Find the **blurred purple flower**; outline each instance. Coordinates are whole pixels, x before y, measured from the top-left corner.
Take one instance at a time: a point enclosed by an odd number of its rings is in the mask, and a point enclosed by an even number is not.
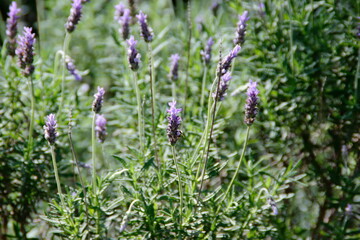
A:
[[[98,142],[103,143],[105,140],[107,134],[106,129],[106,124],[107,122],[103,115],[98,115],[100,114],[96,115],[95,127],[96,135],[98,139]]]
[[[221,65],[221,75],[223,75],[227,72],[228,72],[231,66],[231,64],[234,58],[237,57],[238,53],[240,52],[241,48],[239,45],[236,45],[232,51],[230,52],[228,56],[226,56]]]
[[[200,53],[202,56],[202,58],[206,65],[209,65],[211,60],[212,45],[214,44],[213,38],[211,36],[208,40],[204,50],[201,50]]]
[[[24,27],[23,35],[20,35],[17,42],[18,46],[15,52],[18,57],[18,63],[20,67],[22,70],[22,74],[26,77],[30,76],[34,71],[33,61],[34,57],[34,45],[36,41],[34,32],[33,34],[32,32],[32,28],[28,27]]]
[[[239,15],[239,20],[237,24],[236,35],[235,39],[234,40],[234,44],[237,44],[242,45],[245,41],[246,29],[247,25],[246,22],[250,19],[248,16],[248,11],[244,11],[244,12],[240,17]]]
[[[167,118],[169,122],[168,124],[167,131],[168,138],[171,145],[173,145],[177,142],[180,137],[182,133],[179,129],[180,125],[182,120],[180,116],[177,115],[183,110],[181,108],[177,109],[176,106],[176,102],[175,100],[173,101],[168,103],[168,104],[170,107],[171,108],[166,111],[171,115],[167,117]]]
[[[214,1],[211,6],[211,10],[214,16],[216,17],[218,15],[218,11],[220,7],[220,5],[218,1]]]
[[[16,42],[17,28],[17,24],[19,17],[18,15],[21,11],[21,9],[17,8],[17,3],[14,1],[13,1],[9,8],[8,17],[6,27],[6,33],[8,40],[7,48],[8,50],[8,54],[12,56],[15,56]]]
[[[102,107],[105,91],[104,89],[98,86],[98,91],[95,95],[94,93],[94,98],[95,98],[92,105],[93,111],[96,113],[100,113]]]
[[[245,106],[245,120],[244,120],[247,125],[252,125],[255,120],[256,116],[258,112],[258,108],[257,107],[259,100],[258,96],[259,92],[257,88],[257,83],[250,80],[249,83],[247,93],[247,98]]]
[[[44,128],[44,132],[45,138],[49,143],[50,145],[54,145],[56,140],[56,138],[58,135],[57,130],[56,132],[57,127],[57,123],[55,118],[55,114],[51,114],[47,116],[46,122]]]
[[[174,81],[178,79],[178,68],[179,64],[178,64],[180,57],[178,54],[173,54],[174,55],[171,55],[170,59],[171,61],[171,65],[170,72],[169,76],[172,81]]]
[[[118,3],[120,4],[115,5],[114,19],[115,21],[119,21],[124,14],[125,6],[123,3]]]
[[[127,41],[129,47],[128,50],[128,61],[131,69],[134,71],[138,70],[139,66],[140,61],[141,62],[140,58],[141,56],[138,52],[136,48],[137,42],[134,38],[134,36],[130,36],[130,37]]]
[[[75,80],[80,81],[82,80],[81,74],[80,76],[73,61],[69,56],[66,56],[65,60],[65,64],[67,69],[69,73],[75,77]]]
[[[73,1],[71,11],[70,9],[70,14],[68,18],[67,22],[65,25],[66,28],[69,33],[73,32],[75,30],[76,26],[80,20],[82,13],[82,0],[71,0]]]
[[[144,38],[145,42],[151,42],[153,39],[153,33],[152,29],[148,26],[147,19],[147,15],[145,15],[141,10],[138,15],[135,16],[138,18],[138,22],[140,26],[141,30],[141,36]]]
[[[122,35],[124,40],[128,39],[130,31],[129,27],[130,25],[131,18],[130,14],[130,10],[128,9],[124,9],[124,12],[122,17],[121,17],[119,22],[122,24],[122,31],[121,29]]]
[[[258,10],[261,17],[265,16],[265,4],[263,3],[259,3],[258,6]]]
[[[229,84],[229,82],[232,78],[232,75],[231,77],[230,72],[228,72],[222,76],[221,79],[218,92],[218,96],[217,101],[221,101],[224,100],[224,99],[227,94],[226,92],[228,88]],[[215,99],[216,95],[216,92],[215,91],[212,95]]]

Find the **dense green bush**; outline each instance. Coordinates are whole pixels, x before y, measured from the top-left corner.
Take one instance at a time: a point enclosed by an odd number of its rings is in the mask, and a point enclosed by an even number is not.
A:
[[[71,6],[70,1],[41,1],[22,4],[17,34],[22,34],[23,26],[32,26],[36,36],[34,74],[26,78],[8,48],[9,39],[6,35],[6,15],[1,23],[0,98],[0,239],[359,239],[360,114],[359,65],[359,1],[272,0],[260,1],[223,0],[214,4],[210,1],[130,1],[122,2],[131,10],[130,34],[135,37],[141,60],[139,70],[135,72],[130,69],[128,61],[128,45],[120,31],[121,24],[114,20],[115,1],[82,1],[82,16],[74,31],[67,31],[65,26]],[[241,48],[230,69],[232,78],[223,101],[216,101],[222,82],[218,83],[224,61],[234,47],[238,18],[245,11],[249,12],[246,28],[245,42],[240,42]],[[106,90],[101,113],[107,120],[107,135],[104,143],[97,143],[92,104],[99,85]],[[181,135],[176,144],[170,145],[167,134],[169,104],[174,98],[181,109]],[[259,109],[254,124],[246,126],[244,110],[249,101],[246,93],[250,79],[257,82],[259,91]],[[44,137],[45,117],[52,113],[56,115],[58,136],[53,146]],[[155,36],[149,44],[143,40],[136,16],[140,10],[148,15],[148,23]],[[177,53],[180,57],[178,79],[173,80],[170,56]],[[210,36],[214,40],[211,61],[206,65],[202,55]],[[66,68],[72,58],[82,81],[77,81]],[[34,88],[34,121],[31,116],[31,80]],[[60,182],[56,181],[53,160],[58,169]],[[35,127],[31,135],[31,121]]]

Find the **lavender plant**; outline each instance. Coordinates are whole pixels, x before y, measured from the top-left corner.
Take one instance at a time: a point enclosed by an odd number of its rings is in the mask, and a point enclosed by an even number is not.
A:
[[[0,239],[185,239],[359,239],[357,228],[359,187],[356,180],[359,176],[359,138],[356,127],[359,117],[358,105],[359,55],[354,23],[356,4],[352,2],[294,1],[265,1],[260,10],[259,3],[224,1],[211,8],[212,1],[171,1],[167,4],[162,0],[142,2],[129,0],[126,5],[117,4],[115,16],[108,14],[114,7],[112,1],[72,1],[72,10],[66,26],[72,28],[71,35],[67,28],[62,50],[59,42],[62,26],[60,19],[71,6],[64,2],[44,6],[37,2],[38,20],[33,24],[30,18],[23,18],[27,25],[32,25],[38,34],[36,62],[23,57],[20,71],[9,56],[8,41],[0,49],[0,179]],[[128,41],[118,41],[117,30],[108,35],[112,17],[121,24],[121,37]],[[146,43],[134,40],[140,37],[135,31],[130,38],[130,26],[137,18],[140,23],[140,34]],[[181,66],[177,56],[171,65],[168,57],[173,53],[184,56],[184,79],[178,71]],[[57,133],[57,121],[62,134],[68,118],[66,109],[71,109],[68,137]],[[241,12],[234,46],[233,31],[228,19],[236,19]],[[26,89],[23,72],[35,83],[33,89]],[[76,79],[87,76],[81,81],[63,82],[67,71]],[[27,100],[31,95],[35,100],[31,119]],[[81,16],[86,23],[78,34],[74,34]],[[69,56],[73,57],[83,70],[79,73]],[[201,28],[196,28],[192,18],[201,19]],[[22,8],[32,15],[31,5],[27,3]],[[106,103],[103,107],[105,90],[96,86],[106,86]],[[154,39],[147,18],[157,34]],[[4,25],[1,40],[8,36]],[[149,56],[140,62],[140,52]],[[11,26],[19,20],[16,12],[13,19]],[[219,59],[217,67],[212,64],[214,57]],[[177,107],[175,100],[185,99],[179,102],[183,110]],[[136,115],[132,101],[136,97]],[[247,43],[237,58],[245,39]],[[29,123],[34,133],[28,135]],[[40,131],[45,124],[45,138]],[[149,14],[138,13],[135,7]],[[63,71],[61,82],[58,70]],[[32,141],[23,141],[31,135]],[[93,114],[92,124],[88,114]]]
[[[7,44],[8,54],[11,56],[15,56],[16,42],[17,29],[17,25],[19,17],[18,15],[21,11],[21,9],[19,8],[17,8],[17,4],[16,2],[12,2],[10,6],[8,14],[8,18],[6,22],[6,33],[8,42]]]

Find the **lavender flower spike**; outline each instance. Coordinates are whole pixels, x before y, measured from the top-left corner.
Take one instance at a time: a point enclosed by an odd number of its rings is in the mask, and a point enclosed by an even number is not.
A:
[[[9,8],[8,18],[7,20],[6,29],[6,33],[8,40],[7,49],[8,47],[8,54],[11,56],[15,56],[16,43],[17,25],[17,21],[19,18],[18,14],[21,12],[21,9],[17,8],[17,5],[15,1],[13,1]]]
[[[223,75],[227,72],[228,72],[231,66],[231,64],[234,58],[237,57],[238,54],[241,49],[242,48],[238,45],[237,44],[231,52],[230,52],[228,56],[226,56],[221,65],[221,75]]]
[[[135,16],[139,19],[138,20],[141,30],[141,35],[147,43],[151,42],[153,39],[153,33],[152,29],[148,26],[147,19],[147,15],[145,15],[141,10],[138,15]]]
[[[180,57],[178,54],[174,54],[170,56],[171,63],[171,67],[169,76],[172,81],[174,81],[178,79],[178,70],[179,64],[178,64]]]
[[[119,5],[115,5],[114,20],[116,21],[120,21],[120,20],[124,13],[125,7],[125,5],[121,3],[117,4]]]
[[[98,88],[98,92],[95,94],[94,95],[95,99],[94,99],[92,107],[93,107],[93,111],[96,113],[100,113],[102,107],[104,95],[105,94],[105,90],[103,88],[99,87]]]
[[[58,135],[57,130],[56,132],[57,124],[55,117],[55,114],[51,114],[47,116],[47,119],[44,127],[44,131],[45,139],[48,141],[50,145],[54,145],[56,140],[56,136],[57,138],[59,134]]]
[[[226,92],[228,88],[229,84],[229,82],[232,78],[232,75],[231,77],[230,72],[228,72],[221,77],[221,81],[219,86],[218,95],[217,101],[221,101],[224,100],[224,99],[227,94]],[[215,98],[216,96],[216,92],[215,92],[211,95]]]
[[[81,74],[80,76],[73,61],[69,56],[66,56],[65,60],[65,64],[67,69],[69,73],[75,77],[75,80],[80,81],[82,80]]]
[[[258,112],[258,108],[257,107],[259,100],[258,96],[259,92],[257,88],[257,83],[250,80],[247,92],[248,97],[246,101],[245,108],[245,120],[244,120],[247,125],[252,125],[255,120],[256,116]]]
[[[96,117],[95,126],[96,135],[98,139],[98,142],[103,143],[105,140],[107,134],[106,129],[106,124],[107,122],[103,115],[99,115],[99,113]]]
[[[18,57],[18,63],[20,67],[22,69],[22,74],[26,77],[30,76],[34,71],[33,61],[34,57],[34,46],[36,39],[35,40],[35,35],[36,34],[32,33],[32,28],[26,27],[24,27],[23,35],[19,37],[17,42],[18,46],[15,52]]]
[[[210,64],[211,56],[212,46],[214,43],[213,39],[214,38],[210,37],[207,42],[207,44],[204,50],[201,50],[200,54],[202,55],[202,58],[206,65],[209,65]]]
[[[80,20],[82,13],[82,0],[71,0],[73,1],[71,11],[70,9],[70,14],[68,18],[67,22],[65,25],[66,28],[69,33],[73,32],[75,30],[76,26]]]
[[[239,20],[237,24],[236,35],[235,39],[234,40],[234,44],[237,44],[242,45],[245,41],[246,29],[247,25],[246,22],[250,19],[248,16],[248,11],[245,11],[240,17],[239,15]]]
[[[128,39],[130,31],[129,26],[132,18],[131,18],[130,14],[131,14],[129,9],[124,9],[123,15],[120,19],[120,21],[122,25],[122,31],[121,29],[122,35],[124,40]]]
[[[176,106],[176,102],[175,100],[171,102],[169,102],[170,109],[167,110],[167,112],[171,115],[167,117],[167,118],[169,122],[168,124],[167,131],[168,138],[171,145],[175,145],[175,144],[178,140],[180,137],[182,133],[179,129],[180,125],[182,120],[180,116],[177,115],[183,110],[181,108],[177,109]]]
[[[129,47],[128,50],[128,61],[131,69],[134,71],[138,70],[139,66],[140,61],[141,62],[140,58],[141,56],[138,52],[136,48],[137,41],[135,40],[133,36],[130,36],[130,37],[127,41]]]

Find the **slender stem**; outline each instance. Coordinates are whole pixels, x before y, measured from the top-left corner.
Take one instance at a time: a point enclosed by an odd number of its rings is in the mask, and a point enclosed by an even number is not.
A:
[[[250,127],[249,125],[247,128],[245,142],[244,141],[242,152],[240,158],[238,162],[238,165],[233,177],[222,199],[218,204],[219,206],[217,210],[215,215],[217,215],[221,207],[221,203],[225,200],[232,187],[240,169],[241,164],[245,154],[245,152],[247,145],[249,137]]]
[[[151,97],[151,101],[152,121],[152,130],[154,149],[155,158],[159,169],[161,169],[161,165],[160,161],[158,157],[157,148],[157,140],[156,136],[155,119],[155,85],[153,77],[152,57],[152,50],[151,43],[148,43],[149,64],[149,69],[150,83]]]
[[[355,103],[358,104],[359,104],[359,98],[360,92],[359,85],[360,77],[359,79],[360,67],[360,49],[359,47],[358,54],[358,61],[356,73],[355,78],[354,84],[355,96]]]
[[[61,98],[59,107],[58,114],[60,114],[62,110],[64,102],[65,82],[65,74],[66,64],[65,62],[66,54],[70,40],[71,35],[67,32],[66,33],[64,41],[63,46],[62,71],[62,75],[61,92]]]
[[[188,83],[189,73],[190,57],[191,41],[192,35],[192,31],[191,12],[191,0],[188,1],[187,10],[187,20],[189,35],[188,34],[187,49],[187,55],[186,74],[185,84],[184,95],[184,108],[183,106],[184,112],[184,116],[186,112],[186,103],[187,99]]]
[[[200,106],[201,106],[200,110],[200,114],[202,114],[203,106],[204,105],[205,93],[206,80],[207,76],[207,66],[208,65],[204,64],[204,70],[202,82],[201,99],[200,104],[201,102]]]
[[[174,101],[176,98],[176,86],[175,81],[172,80],[172,84],[171,89],[172,87],[172,97]]]
[[[94,112],[93,116],[92,127],[91,132],[92,130],[92,164],[93,166],[92,171],[93,169],[92,174],[93,191],[95,194],[96,190],[96,144],[95,129],[96,113]]]
[[[204,178],[205,176],[205,172],[208,161],[210,149],[210,145],[211,143],[214,126],[216,115],[217,108],[216,110],[218,100],[217,100],[219,95],[220,77],[220,73],[218,73],[218,78],[216,91],[216,95],[214,101],[214,105],[212,115],[211,125],[210,132],[208,140],[206,154],[205,159],[202,170],[201,177],[200,186],[198,196],[198,200],[199,198],[202,190]],[[220,65],[219,69],[221,69],[221,64]],[[221,60],[220,62],[221,63]],[[211,93],[210,94],[211,96]]]
[[[182,200],[183,202],[183,194],[182,190],[181,177],[179,167],[176,158],[176,153],[175,146],[171,146],[172,150],[174,164],[175,164],[178,177],[178,185],[180,197],[180,226],[182,226],[182,217],[183,205]]]
[[[141,99],[140,94],[140,90],[138,84],[137,76],[137,72],[134,71],[134,80],[133,78],[134,83],[134,87],[136,95],[137,103],[138,121],[138,129],[140,144],[140,148],[142,155],[143,157],[144,155],[144,147],[143,136],[144,138],[143,131],[144,131],[142,117]]]
[[[51,147],[51,152],[53,164],[55,176],[56,181],[57,185],[58,193],[60,197],[61,201],[62,204],[65,209],[65,205],[62,193],[60,182],[60,180],[57,167],[56,158],[55,154],[54,147],[53,145],[49,146]]]
[[[30,122],[29,131],[28,142],[28,146],[26,158],[28,160],[30,160],[32,154],[33,148],[33,142],[34,116],[35,106],[34,89],[32,76],[29,76],[28,78],[28,82],[30,90],[31,106],[31,111]]]
[[[87,195],[84,183],[82,178],[80,169],[79,164],[74,147],[72,139],[72,136],[71,127],[69,127],[68,136],[69,137],[69,141],[73,158],[73,159],[75,162],[78,172],[80,182],[83,190],[84,196],[84,200],[86,212],[87,220],[88,218],[88,207],[86,202],[87,196]]]

